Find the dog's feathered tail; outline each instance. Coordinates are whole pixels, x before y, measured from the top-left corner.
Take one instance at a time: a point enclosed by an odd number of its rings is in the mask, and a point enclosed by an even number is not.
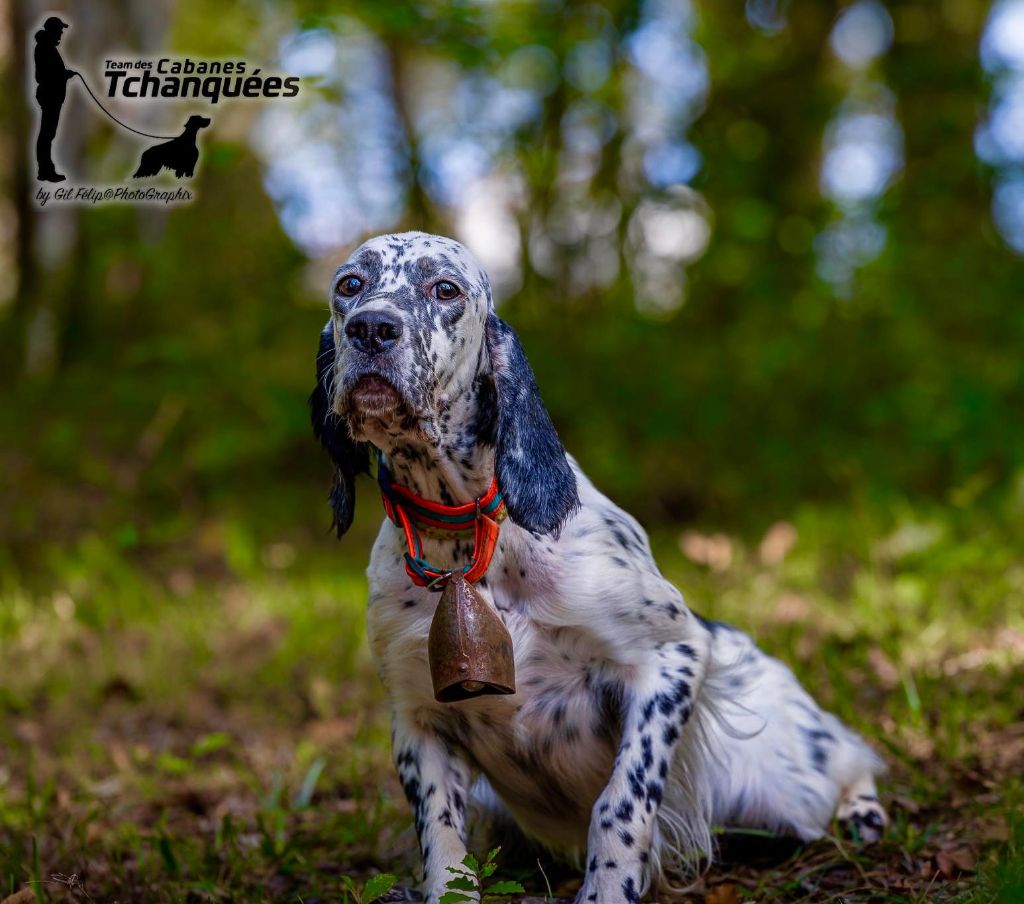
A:
[[[139,166],[132,178],[137,178],[154,176],[158,174],[162,164],[152,159],[147,159],[147,154],[143,152]]]
[[[724,660],[715,656],[712,645],[712,655],[699,692],[699,703],[685,727],[676,752],[670,780],[665,788],[665,800],[659,811],[651,851],[650,886],[658,901],[676,901],[689,897],[715,857],[716,841],[713,832],[715,789],[710,767],[712,762],[723,755],[714,742],[716,730],[738,739],[756,735],[760,728],[747,732],[734,725],[734,708],[730,702],[729,680],[741,662]]]

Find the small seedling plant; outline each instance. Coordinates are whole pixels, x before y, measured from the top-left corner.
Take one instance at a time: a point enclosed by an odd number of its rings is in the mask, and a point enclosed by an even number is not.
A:
[[[351,900],[355,904],[369,904],[388,892],[396,885],[396,877],[391,874],[383,873],[369,878],[361,890],[350,876],[342,876],[342,885],[346,892],[345,901]]]
[[[453,876],[446,884],[447,891],[439,898],[439,904],[459,904],[478,900],[484,902],[506,897],[513,894],[521,894],[526,890],[518,881],[500,880],[484,884],[495,872],[497,868],[495,860],[500,848],[496,848],[490,851],[482,864],[478,860],[471,852],[462,861],[462,867],[447,867]]]

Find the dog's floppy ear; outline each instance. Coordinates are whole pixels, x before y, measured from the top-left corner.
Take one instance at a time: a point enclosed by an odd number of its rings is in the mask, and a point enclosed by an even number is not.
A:
[[[575,476],[540,395],[534,376],[520,341],[510,326],[492,312],[487,320],[487,342],[497,397],[496,476],[510,516],[515,523],[532,532],[542,534],[555,533],[579,505]]]
[[[346,423],[332,411],[329,393],[336,355],[332,323],[328,322],[320,337],[317,359],[317,384],[310,398],[312,427],[314,434],[328,453],[334,465],[334,473],[329,499],[333,514],[333,525],[339,538],[349,529],[353,520],[355,504],[355,478],[358,473],[368,472],[368,445],[351,439]]]

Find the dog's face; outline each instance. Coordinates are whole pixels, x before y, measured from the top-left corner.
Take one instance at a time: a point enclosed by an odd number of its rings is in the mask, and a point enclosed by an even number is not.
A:
[[[190,116],[186,124],[186,128],[194,131],[209,126],[212,119],[195,114]]]
[[[450,239],[415,232],[377,237],[363,244],[337,269],[331,289],[332,326],[337,354],[335,365],[333,411],[345,418],[355,439],[372,439],[383,431],[419,433],[424,438],[437,438],[440,416],[469,385],[478,369],[485,339],[485,327],[491,304],[488,279],[471,252]]]
[[[464,463],[493,448],[495,473],[513,521],[535,533],[555,532],[578,504],[575,478],[541,398],[525,353],[513,330],[494,313],[487,276],[471,253],[458,243],[442,237],[412,232],[375,238],[361,245],[336,272],[330,291],[331,319],[321,334],[317,365],[317,385],[311,397],[313,429],[336,465],[331,500],[339,535],[349,528],[353,515],[355,475],[368,469],[368,442],[389,454],[404,444],[434,449],[432,457],[457,455]]]

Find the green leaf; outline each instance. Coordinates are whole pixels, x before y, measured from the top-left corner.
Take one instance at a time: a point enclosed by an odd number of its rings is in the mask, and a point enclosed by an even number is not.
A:
[[[526,890],[519,882],[511,880],[502,880],[494,883],[485,889],[484,896],[499,895],[505,895],[522,893]]]
[[[370,901],[374,900],[385,894],[393,888],[396,883],[396,878],[393,874],[383,873],[369,878],[364,887],[364,898]]]
[[[462,864],[475,874],[479,871],[480,865],[475,856],[471,853],[467,853],[463,859]]]
[[[224,732],[215,732],[204,735],[196,740],[191,749],[193,757],[199,757],[213,753],[231,745],[232,741],[231,736]]]
[[[446,884],[446,888],[458,891],[465,891],[472,892],[477,890],[478,884],[474,877],[457,876],[449,880]]]
[[[179,865],[174,853],[172,844],[169,838],[165,835],[161,835],[158,840],[158,849],[168,872],[176,876],[179,872]]]
[[[341,883],[348,893],[344,897],[345,902],[353,901],[357,904],[362,900],[355,882],[350,876],[345,875],[341,877]]]
[[[300,788],[293,798],[293,806],[297,809],[307,807],[310,803],[315,792],[316,784],[326,764],[326,759],[318,756],[310,765]]]
[[[184,775],[190,771],[191,765],[189,761],[185,759],[168,752],[163,752],[157,757],[156,764],[161,771],[173,775]]]
[[[489,852],[480,870],[480,874],[485,878],[489,877],[496,871],[497,867],[495,860],[501,848],[498,846]]]
[[[460,904],[460,902],[470,901],[474,900],[466,895],[454,891],[444,893],[439,899],[439,904]]]
[[[132,548],[138,545],[139,539],[138,532],[134,525],[125,523],[114,534],[117,544],[121,547],[127,549]]]

